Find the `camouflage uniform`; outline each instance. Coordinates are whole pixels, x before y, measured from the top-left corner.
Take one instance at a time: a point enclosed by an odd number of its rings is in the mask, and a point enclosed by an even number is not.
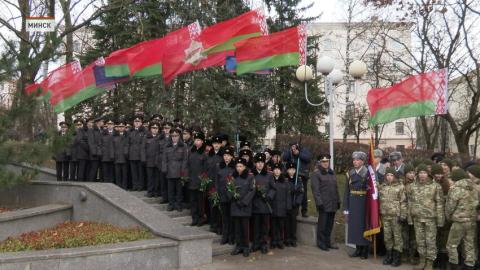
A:
[[[447,263],[447,242],[450,229],[451,225],[450,221],[446,220],[444,226],[437,228],[437,251],[438,249],[437,262],[439,267],[444,269],[444,265]],[[436,182],[441,186],[442,190],[442,198],[445,205],[447,197],[448,192],[451,186],[454,184],[449,175],[446,175],[442,177],[442,179]]]
[[[412,184],[411,191],[411,198],[410,213],[411,217],[410,221],[413,222],[417,244],[417,249],[421,257],[425,258],[431,261],[435,260],[437,253],[436,239],[437,227],[442,227],[444,224],[444,203],[442,197],[442,190],[439,184],[430,179],[423,183],[418,181]]]
[[[455,264],[459,264],[457,248],[463,242],[462,254],[465,259],[465,265],[470,266],[474,266],[476,258],[475,246],[476,222],[476,210],[479,202],[478,199],[478,195],[473,182],[469,179],[463,179],[456,182],[449,191],[445,207],[445,214],[448,220],[452,222],[451,228],[448,236],[447,249],[450,263]]]
[[[404,254],[408,254],[410,259],[410,263],[414,263],[415,255],[417,248],[415,237],[415,232],[412,219],[410,215],[408,215],[408,223],[402,223],[402,234]],[[412,188],[413,182],[409,183],[405,178],[403,182],[407,204],[407,210],[409,214],[412,202]]]
[[[407,216],[407,204],[404,186],[397,180],[395,180],[390,184],[386,181],[381,185],[379,190],[380,206],[380,210],[384,232],[384,240],[386,249],[391,250],[393,249],[401,253],[403,248],[403,243],[401,230],[402,228],[400,220],[406,220]]]

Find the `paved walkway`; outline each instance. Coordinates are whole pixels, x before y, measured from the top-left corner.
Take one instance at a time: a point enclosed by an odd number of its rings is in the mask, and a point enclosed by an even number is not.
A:
[[[264,255],[258,252],[252,254],[247,259],[241,255],[233,256],[229,255],[225,255],[213,257],[213,263],[210,265],[192,269],[199,270],[229,270],[233,269],[250,270],[256,270],[260,269],[271,270],[302,270],[319,269],[323,270],[338,269],[354,269],[359,270],[363,269],[367,270],[380,269],[412,269],[412,265],[406,264],[396,268],[388,266],[383,266],[380,258],[374,259],[372,257],[367,260],[361,260],[357,258],[350,258],[347,254],[347,249],[351,250],[343,246],[338,250],[333,250],[325,252],[315,247],[307,246],[299,246],[296,248],[286,248],[282,250],[274,249],[269,255]]]

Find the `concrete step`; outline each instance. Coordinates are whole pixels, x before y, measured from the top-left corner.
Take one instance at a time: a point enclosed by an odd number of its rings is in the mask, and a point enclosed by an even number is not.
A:
[[[180,212],[176,211],[178,210],[170,211],[163,211],[166,215],[172,218],[178,217],[189,216],[190,214],[190,210],[188,209],[184,209]]]
[[[158,198],[152,197],[151,198],[145,197],[141,197],[141,199],[145,202],[149,204],[159,204],[161,200],[161,198],[157,197]]]
[[[154,203],[150,205],[152,206],[160,211],[166,211],[168,206],[168,204],[167,204]]]
[[[227,245],[221,245],[218,243],[213,242],[212,245],[212,256],[218,256],[226,254],[228,254],[235,248],[233,247],[235,246],[226,244]]]

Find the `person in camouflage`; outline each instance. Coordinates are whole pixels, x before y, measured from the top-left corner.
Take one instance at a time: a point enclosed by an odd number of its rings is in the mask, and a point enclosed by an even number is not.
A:
[[[386,170],[384,183],[379,188],[380,210],[382,222],[384,230],[384,241],[386,249],[386,255],[383,264],[388,265],[397,266],[401,265],[401,254],[403,247],[402,232],[401,234],[402,227],[402,223],[405,223],[407,218],[407,204],[404,187],[397,177],[397,172],[394,168],[390,167],[386,169]]]
[[[480,165],[472,165],[467,168],[467,171],[471,179],[475,185],[474,186],[477,192],[480,201]],[[476,242],[480,244],[480,209],[477,209],[476,220],[476,231],[477,229],[476,236]],[[476,268],[474,269],[480,269],[480,251],[479,253],[477,249],[477,257]]]
[[[424,164],[420,164],[417,168],[417,173],[418,181],[412,184],[410,209],[411,221],[414,226],[417,243],[417,249],[420,255],[420,263],[413,270],[433,270],[433,261],[436,259],[437,253],[436,239],[437,235],[437,227],[443,227],[445,218],[444,213],[444,205],[442,197],[442,191],[440,185],[432,180],[428,174],[428,167]]]
[[[437,267],[441,269],[445,269],[448,263],[448,254],[447,250],[446,245],[448,238],[448,234],[450,230],[451,223],[447,220],[442,228],[438,228],[437,235],[437,248],[438,252],[434,267]],[[443,192],[442,195],[443,202],[445,203],[449,189],[453,185],[453,181],[450,178],[450,170],[447,175],[444,169],[441,164],[445,164],[442,162],[438,164],[434,163],[431,167],[431,174],[435,182],[437,182],[441,187]]]
[[[403,255],[409,255],[402,258],[408,259],[409,262],[414,265],[418,263],[415,256],[416,254],[417,247],[415,239],[415,231],[413,226],[413,222],[411,220],[407,223],[403,223],[402,226],[403,251]],[[411,194],[412,186],[415,181],[415,169],[412,165],[408,164],[405,166],[403,182],[407,203],[408,212],[410,212],[410,207],[412,199]]]
[[[451,269],[458,269],[459,260],[458,255],[458,247],[462,243],[462,257],[466,259],[464,260],[465,267],[462,269],[473,269],[476,255],[475,248],[476,222],[477,209],[479,201],[477,191],[473,182],[465,171],[461,169],[456,169],[451,172],[452,179],[455,183],[448,193],[445,208],[445,217],[452,222],[448,237],[447,248]]]

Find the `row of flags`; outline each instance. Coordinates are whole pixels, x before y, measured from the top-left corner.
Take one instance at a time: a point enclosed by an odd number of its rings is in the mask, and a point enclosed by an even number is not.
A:
[[[239,16],[202,29],[198,22],[194,23],[167,34],[163,37],[138,43],[131,47],[118,50],[105,57],[100,58],[82,69],[78,61],[73,61],[62,66],[49,73],[41,82],[27,86],[25,90],[28,94],[35,94],[49,101],[57,113],[64,112],[82,101],[112,89],[116,83],[124,82],[135,78],[162,77],[165,85],[171,83],[175,77],[181,74],[210,67],[218,67],[225,66],[226,70],[237,74],[254,73],[261,74],[270,73],[274,67],[293,66],[306,63],[306,46],[307,34],[305,25],[290,28],[269,35],[265,15],[259,10],[253,10]]]

